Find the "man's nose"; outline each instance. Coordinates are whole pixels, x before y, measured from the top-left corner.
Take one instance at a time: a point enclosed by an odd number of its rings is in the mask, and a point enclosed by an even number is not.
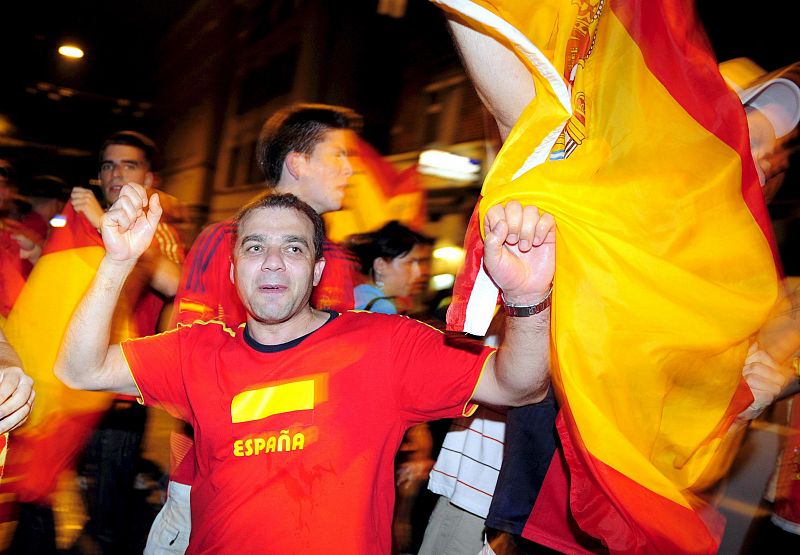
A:
[[[354,172],[350,161],[347,157],[344,162],[344,166],[343,168],[344,174],[348,177],[352,176]]]
[[[267,248],[265,251],[261,267],[262,271],[277,271],[281,270],[285,267],[281,251],[277,248]]]

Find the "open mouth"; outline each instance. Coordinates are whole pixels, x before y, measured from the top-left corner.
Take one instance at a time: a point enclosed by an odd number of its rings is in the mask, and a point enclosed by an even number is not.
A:
[[[260,285],[259,290],[268,294],[281,293],[287,289],[286,285],[272,284]]]

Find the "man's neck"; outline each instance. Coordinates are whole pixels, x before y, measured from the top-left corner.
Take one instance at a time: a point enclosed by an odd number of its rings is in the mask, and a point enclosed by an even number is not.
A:
[[[310,305],[284,322],[276,323],[267,323],[257,320],[248,314],[247,321],[247,328],[250,335],[254,340],[263,345],[279,345],[302,337],[318,329],[328,321],[329,317],[327,312],[315,310]]]
[[[315,211],[321,215],[325,213],[319,209],[321,208],[315,205],[303,194],[304,188],[298,180],[283,179],[276,185],[274,189],[276,193],[285,194],[292,194],[304,202],[309,204]]]

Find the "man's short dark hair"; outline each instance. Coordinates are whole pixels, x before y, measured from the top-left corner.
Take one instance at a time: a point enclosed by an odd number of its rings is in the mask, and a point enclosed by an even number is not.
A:
[[[123,145],[135,147],[142,151],[145,159],[148,165],[148,169],[153,169],[155,166],[156,158],[158,154],[158,149],[153,141],[144,134],[134,131],[125,130],[114,133],[106,138],[101,147],[99,153],[99,163],[103,163],[106,148],[112,145]]]
[[[323,140],[324,133],[332,129],[357,129],[360,125],[360,116],[348,108],[318,104],[294,104],[277,112],[267,120],[262,128],[256,148],[257,162],[264,175],[268,187],[275,187],[280,180],[284,161],[289,153],[296,152],[310,155],[317,144]]]
[[[306,216],[311,222],[313,226],[313,241],[315,260],[321,260],[325,230],[322,218],[313,208],[292,194],[279,194],[268,190],[246,204],[237,214],[234,219],[236,231],[234,238],[234,246],[237,242],[241,223],[249,213],[255,210],[265,208],[277,208],[292,209]]]

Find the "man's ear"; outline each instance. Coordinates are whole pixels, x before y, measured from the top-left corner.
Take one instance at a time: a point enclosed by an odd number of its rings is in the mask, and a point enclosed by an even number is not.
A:
[[[315,262],[314,270],[313,283],[312,281],[313,286],[317,286],[319,283],[323,273],[325,265],[325,260],[326,259],[322,258]]]
[[[293,179],[297,180],[304,174],[306,165],[308,161],[307,156],[301,152],[293,151],[286,155],[284,162],[284,169]]]
[[[155,183],[156,181],[155,175],[151,172],[147,172],[145,175],[144,182],[142,185],[147,189],[151,188]]]
[[[229,275],[231,283],[235,285],[236,284],[235,279],[234,262],[232,258],[230,258],[230,271]]]

